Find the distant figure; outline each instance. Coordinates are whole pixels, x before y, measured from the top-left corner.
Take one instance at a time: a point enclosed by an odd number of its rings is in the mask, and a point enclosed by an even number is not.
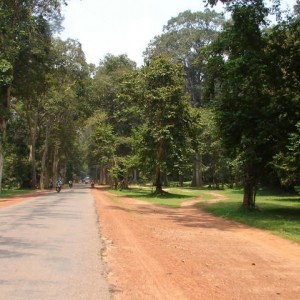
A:
[[[56,183],[56,191],[59,193],[61,190],[62,184],[62,180],[60,179],[58,179]]]
[[[91,188],[94,188],[94,181],[92,179],[91,184]]]
[[[69,180],[69,188],[72,188],[73,184],[72,180]]]

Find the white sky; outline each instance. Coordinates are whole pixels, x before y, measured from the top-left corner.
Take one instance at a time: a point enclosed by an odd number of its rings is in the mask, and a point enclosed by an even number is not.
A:
[[[193,12],[204,10],[203,0],[69,0],[68,5],[63,11],[65,19],[63,23],[64,30],[61,34],[62,39],[72,38],[78,40],[81,44],[86,57],[87,62],[98,65],[100,59],[103,59],[106,54],[110,53],[114,55],[127,54],[130,59],[134,61],[140,66],[143,62],[142,54],[151,40],[157,35],[161,34],[163,26],[167,24],[168,20],[182,12],[189,9]],[[291,10],[297,0],[285,0],[281,2],[287,4]],[[219,9],[213,9],[220,11],[220,6]]]

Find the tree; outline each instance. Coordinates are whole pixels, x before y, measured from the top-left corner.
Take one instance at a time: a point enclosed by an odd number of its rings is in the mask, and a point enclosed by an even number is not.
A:
[[[118,86],[123,74],[135,69],[137,65],[126,56],[128,55],[123,55],[115,56],[108,53],[103,60],[101,60],[99,65],[97,68],[92,85],[92,90],[91,95],[90,104],[92,108],[100,108],[107,113],[107,117],[112,124],[116,124],[118,120],[115,115],[118,111],[118,98],[117,96]]]
[[[292,147],[291,141],[295,142],[295,148],[297,143],[296,138],[299,134],[300,104],[299,92],[300,86],[300,47],[299,43],[300,37],[300,19],[295,16],[295,18],[284,20],[269,30],[266,35],[267,46],[266,50],[270,75],[270,89],[272,96],[271,109],[273,113],[273,123],[274,155],[273,165],[278,176],[281,186],[285,189],[293,190],[297,181],[298,169],[295,164],[297,160],[297,149]]]
[[[106,124],[110,125],[116,137],[115,142],[112,146],[114,150],[112,157],[114,158],[113,163],[109,160],[105,166],[105,161],[101,159],[100,170],[100,174],[107,174],[106,170],[114,168],[115,171],[121,169],[124,174],[125,178],[128,178],[129,166],[127,162],[132,150],[131,145],[132,141],[130,137],[132,127],[139,121],[139,115],[136,103],[132,99],[133,95],[132,92],[133,78],[136,71],[136,64],[125,55],[114,56],[109,54],[100,62],[90,88],[90,98],[89,103],[91,110],[100,110],[106,113]],[[128,183],[125,179],[122,184],[123,188],[128,187]],[[94,166],[96,162],[90,161],[90,167]],[[119,171],[109,172],[113,175],[120,173]],[[101,180],[102,183],[106,180]],[[112,176],[116,179],[118,177]]]
[[[117,137],[114,133],[111,125],[107,122],[107,118],[106,114],[102,111],[96,110],[92,116],[87,119],[85,128],[87,136],[88,136],[87,141],[88,141],[87,145],[88,161],[90,166],[99,165],[100,167],[100,174],[104,168],[116,166],[115,158],[116,142]],[[100,176],[100,184],[106,183],[104,176]]]
[[[32,35],[33,35],[41,29],[40,25],[48,22],[53,25],[59,25],[60,18],[60,6],[66,2],[64,0],[55,0],[19,1],[2,0],[0,4],[0,109],[1,113],[0,118],[0,190],[1,192],[2,175],[4,156],[3,158],[6,127],[10,110],[11,88],[13,83],[14,75],[17,72],[16,65],[17,60],[24,49],[30,47]]]
[[[84,101],[87,93],[85,85],[89,82],[89,68],[85,60],[85,57],[79,42],[71,39],[64,41],[58,39],[53,41],[52,56],[52,68],[49,74],[48,83],[50,87],[45,96],[45,100],[43,106],[43,113],[40,127],[42,130],[41,135],[44,139],[43,148],[41,158],[43,160],[45,156],[52,162],[51,167],[45,168],[46,174],[50,174],[53,180],[57,177],[59,172],[63,178],[68,175],[69,179],[73,179],[73,172],[80,171],[75,169],[81,165],[80,158],[80,147],[78,143],[78,138],[80,130],[83,126],[82,124],[85,117],[81,110]],[[43,183],[42,169],[40,175],[40,187]]]
[[[208,45],[214,40],[215,40],[224,22],[224,18],[222,14],[207,9],[203,12],[192,12],[188,10],[181,13],[176,17],[171,18],[163,28],[163,33],[152,40],[144,53],[146,60],[151,58],[152,56],[163,55],[168,56],[175,63],[182,64],[185,76],[185,84],[187,91],[191,98],[191,102],[194,106],[198,107],[203,104],[202,94],[201,92],[203,81],[203,71],[200,67],[199,56],[202,48]]]
[[[213,53],[211,63],[216,67],[212,69],[216,78],[214,92],[216,96],[218,121],[224,145],[228,153],[243,173],[244,196],[243,205],[248,208],[253,208],[255,204],[255,193],[257,185],[269,176],[274,154],[277,168],[281,160],[280,155],[291,148],[288,139],[297,136],[296,124],[299,119],[299,70],[299,51],[298,47],[299,35],[299,25],[296,20],[281,21],[278,25],[266,29],[268,24],[267,17],[270,12],[278,13],[279,1],[273,1],[273,8],[267,8],[262,1],[221,1],[226,4],[226,9],[232,13],[232,20],[225,26],[225,30],[211,48]],[[289,151],[289,158],[294,153],[298,153],[294,149]],[[207,1],[214,4],[218,1]]]
[[[289,142],[286,146],[282,151],[275,155],[274,160],[274,165],[278,173],[281,183],[281,185],[289,190],[296,184],[299,184],[300,172],[300,167],[299,163],[300,157],[300,122],[296,124],[297,132],[289,134]]]
[[[212,185],[217,188],[220,188],[220,185],[224,186],[225,182],[231,185],[233,184],[233,178],[231,168],[231,161],[225,156],[225,152],[223,147],[219,129],[217,125],[217,121],[216,114],[213,108],[204,107],[198,110],[198,126],[194,126],[193,129],[196,130],[195,135],[193,142],[198,144],[195,148],[199,148],[203,156],[201,162],[203,165],[203,180],[205,184]]]
[[[268,158],[271,154],[269,146],[272,133],[271,127],[266,125],[271,121],[269,106],[270,102],[270,97],[268,89],[267,67],[264,50],[265,46],[261,28],[266,24],[266,18],[269,11],[264,5],[263,1],[224,1],[228,4],[227,8],[232,11],[232,20],[225,27],[224,31],[214,45],[214,50],[219,60],[213,59],[219,62],[219,80],[221,85],[217,92],[218,105],[217,110],[217,116],[224,146],[232,158],[237,158],[243,171],[244,176],[243,181],[244,188],[243,207],[254,208],[256,190],[260,177],[263,173]]]
[[[144,54],[147,59],[159,54],[167,55],[175,63],[182,64],[184,71],[185,83],[185,87],[190,97],[191,106],[199,107],[207,103],[207,99],[204,98],[203,91],[205,76],[204,68],[206,64],[206,60],[202,53],[204,48],[216,39],[224,22],[223,14],[207,9],[203,12],[191,12],[190,10],[180,13],[177,17],[171,18],[163,28],[163,33],[155,38],[150,43]],[[194,151],[194,162],[192,186],[202,186],[202,154],[198,151]]]
[[[20,113],[25,113],[24,119],[29,131],[29,139],[30,151],[29,158],[32,168],[32,174],[31,183],[32,187],[37,187],[36,156],[36,146],[40,114],[43,109],[44,96],[48,87],[47,86],[47,75],[50,71],[49,67],[51,63],[50,58],[51,39],[49,25],[43,18],[37,18],[36,30],[31,34],[30,41],[24,45],[17,58],[16,58],[14,70],[14,83],[12,91],[12,95],[18,100],[22,109]]]
[[[28,135],[27,127],[24,127],[24,120],[18,115],[14,113],[9,119],[7,125],[6,137],[5,152],[5,161],[3,171],[3,187],[8,188],[29,188],[30,186],[31,167],[28,158]]]
[[[174,64],[168,59],[163,57],[154,57],[142,68],[141,73],[143,83],[144,95],[140,102],[144,118],[145,125],[142,136],[140,148],[148,150],[149,157],[143,159],[150,159],[155,175],[155,179],[156,193],[162,193],[162,169],[171,167],[169,161],[176,165],[181,163],[185,156],[189,138],[189,130],[190,114],[188,101],[184,91],[183,82],[182,67]]]

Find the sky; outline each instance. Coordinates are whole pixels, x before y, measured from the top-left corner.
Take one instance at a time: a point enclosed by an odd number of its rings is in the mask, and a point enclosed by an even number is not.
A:
[[[130,59],[136,62],[139,67],[143,64],[143,53],[152,39],[156,36],[161,34],[164,25],[173,17],[186,10],[190,10],[193,12],[205,10],[205,5],[202,0],[68,0],[68,6],[63,9],[64,20],[63,25],[64,29],[60,36],[63,40],[70,38],[78,40],[81,44],[88,63],[92,63],[96,65],[109,53],[114,55],[127,54]],[[283,7],[288,6],[291,10],[297,0],[284,0]],[[221,5],[213,8],[218,11],[222,10]]]

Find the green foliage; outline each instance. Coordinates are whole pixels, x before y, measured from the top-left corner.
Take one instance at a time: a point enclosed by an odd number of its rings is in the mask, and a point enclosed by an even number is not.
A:
[[[0,84],[3,85],[10,85],[12,82],[13,78],[10,72],[12,70],[12,66],[10,62],[4,59],[1,59],[0,62]]]
[[[96,74],[92,80],[90,87],[88,103],[90,107],[93,122],[97,123],[96,119],[98,118],[100,122],[98,122],[97,128],[91,128],[89,143],[89,163],[91,166],[101,162],[101,167],[109,170],[110,178],[116,181],[123,180],[120,176],[115,176],[121,169],[124,174],[125,181],[122,185],[126,187],[129,169],[131,165],[132,140],[130,136],[133,128],[140,123],[140,112],[135,102],[135,98],[138,93],[138,87],[136,84],[136,64],[125,55],[114,56],[108,53],[100,63],[96,70]],[[105,120],[96,113],[97,110],[101,110],[105,115]],[[96,131],[99,136],[100,138],[95,137]],[[97,145],[92,146],[96,141]],[[95,111],[96,115],[93,115],[93,111]],[[120,182],[115,184],[118,186]]]
[[[3,188],[29,188],[30,177],[31,173],[30,168],[30,163],[28,159],[28,132],[26,128],[23,123],[24,121],[21,117],[15,114],[10,117],[7,127],[5,146],[4,166],[3,175]]]
[[[86,129],[88,134],[88,160],[92,163],[90,164],[95,164],[99,163],[108,164],[112,162],[114,156],[116,145],[116,138],[113,132],[113,129],[111,125],[107,123],[107,119],[106,114],[98,110],[94,112],[94,113],[87,121]]]
[[[11,95],[15,96],[14,100],[27,99],[35,99],[45,91],[46,74],[48,70],[49,63],[49,59],[48,55],[51,44],[51,34],[56,26],[57,29],[61,20],[60,9],[62,4],[66,4],[64,0],[59,0],[15,1],[3,0],[0,4],[0,112],[0,129],[1,133],[0,148],[0,159],[2,159],[5,149],[2,138],[5,134],[7,122],[9,118]],[[2,166],[0,172],[0,191],[2,180]],[[35,179],[33,183],[35,186]]]
[[[36,168],[37,177],[55,177],[57,172],[72,177],[81,173],[85,161],[90,170],[101,163],[106,170],[110,169],[111,177],[126,187],[133,171],[139,171],[140,176],[152,180],[160,187],[162,180],[189,178],[192,170],[191,157],[201,154],[204,181],[215,185],[242,181],[246,190],[244,199],[251,206],[255,204],[255,190],[259,183],[272,180],[287,188],[299,182],[299,93],[300,85],[299,76],[300,64],[299,49],[300,27],[296,4],[295,14],[268,29],[267,15],[271,13],[279,14],[279,1],[273,0],[273,7],[265,6],[263,1],[223,0],[226,11],[231,13],[232,19],[225,26],[223,32],[219,34],[224,21],[222,14],[207,10],[200,12],[186,11],[169,20],[161,35],[154,38],[145,52],[146,64],[140,69],[125,55],[116,56],[109,54],[101,60],[99,66],[87,65],[80,43],[70,39],[64,41],[53,38],[53,30],[58,29],[61,18],[60,10],[65,1],[40,0],[21,3],[14,1],[3,0],[0,5],[0,109],[1,155],[6,152],[4,182],[8,185],[25,185]],[[31,153],[32,171],[27,163]],[[191,98],[195,109],[189,106]],[[206,1],[214,5],[217,1]]]
[[[290,133],[295,131],[295,120],[299,120],[299,101],[296,90],[299,90],[298,52],[296,40],[299,40],[298,27],[293,21],[288,26],[284,26],[285,22],[263,33],[262,26],[267,25],[267,15],[271,10],[265,7],[263,1],[226,1],[226,9],[232,13],[232,20],[226,24],[225,29],[211,48],[214,57],[210,60],[212,67],[207,70],[212,70],[215,77],[214,89],[213,93],[217,102],[217,120],[223,143],[228,155],[235,161],[243,173],[244,193],[244,205],[250,207],[255,205],[255,190],[259,182],[266,177],[273,156],[279,149],[283,149],[287,143],[286,138]]]
[[[212,185],[218,187],[220,183],[223,187],[225,183],[227,183],[232,185],[234,181],[232,173],[233,173],[232,162],[228,157],[226,157],[222,143],[222,141],[217,123],[216,114],[214,110],[206,107],[207,108],[201,108],[198,112],[199,125],[197,133],[195,139],[198,144],[197,148],[199,149],[202,154],[203,174],[204,183]]]
[[[299,43],[300,35],[299,18],[281,22],[266,33],[266,39],[268,44],[266,49],[267,53],[270,75],[270,89],[273,95],[270,109],[272,112],[273,121],[272,134],[275,142],[274,149],[274,159],[270,165],[274,168],[282,186],[286,189],[292,188],[297,181],[299,172],[297,164],[298,157],[297,150],[297,139],[299,139],[299,129],[300,107],[299,88],[300,90],[300,67],[299,63],[300,57],[299,53],[300,47]]]
[[[300,157],[300,122],[296,124],[297,132],[289,134],[289,143],[283,151],[275,155],[274,160],[274,164],[275,168],[279,174],[279,177],[281,181],[281,185],[288,188],[294,186],[299,183],[300,173],[300,163],[299,165]]]
[[[161,187],[161,177],[160,172],[164,169],[170,171],[176,168],[180,173],[182,167],[184,167],[187,154],[190,148],[190,123],[191,119],[190,108],[183,87],[182,67],[176,65],[166,58],[162,57],[157,57],[150,60],[147,64],[141,71],[141,75],[143,79],[143,97],[140,102],[140,107],[143,113],[145,126],[140,128],[141,132],[138,140],[140,143],[137,148],[144,149],[149,153],[148,159],[152,161],[152,165],[156,173],[155,183],[159,190]],[[145,159],[140,156],[142,162]]]
[[[190,97],[191,102],[195,107],[203,104],[202,88],[204,76],[203,69],[205,62],[200,59],[201,49],[208,45],[214,40],[215,40],[224,21],[223,15],[207,9],[203,12],[198,12],[184,11],[177,16],[170,19],[163,29],[163,33],[152,40],[148,46],[144,54],[147,60],[150,60],[152,57],[162,55],[168,56],[174,63],[178,63],[182,65],[184,70],[185,83],[185,87]]]

